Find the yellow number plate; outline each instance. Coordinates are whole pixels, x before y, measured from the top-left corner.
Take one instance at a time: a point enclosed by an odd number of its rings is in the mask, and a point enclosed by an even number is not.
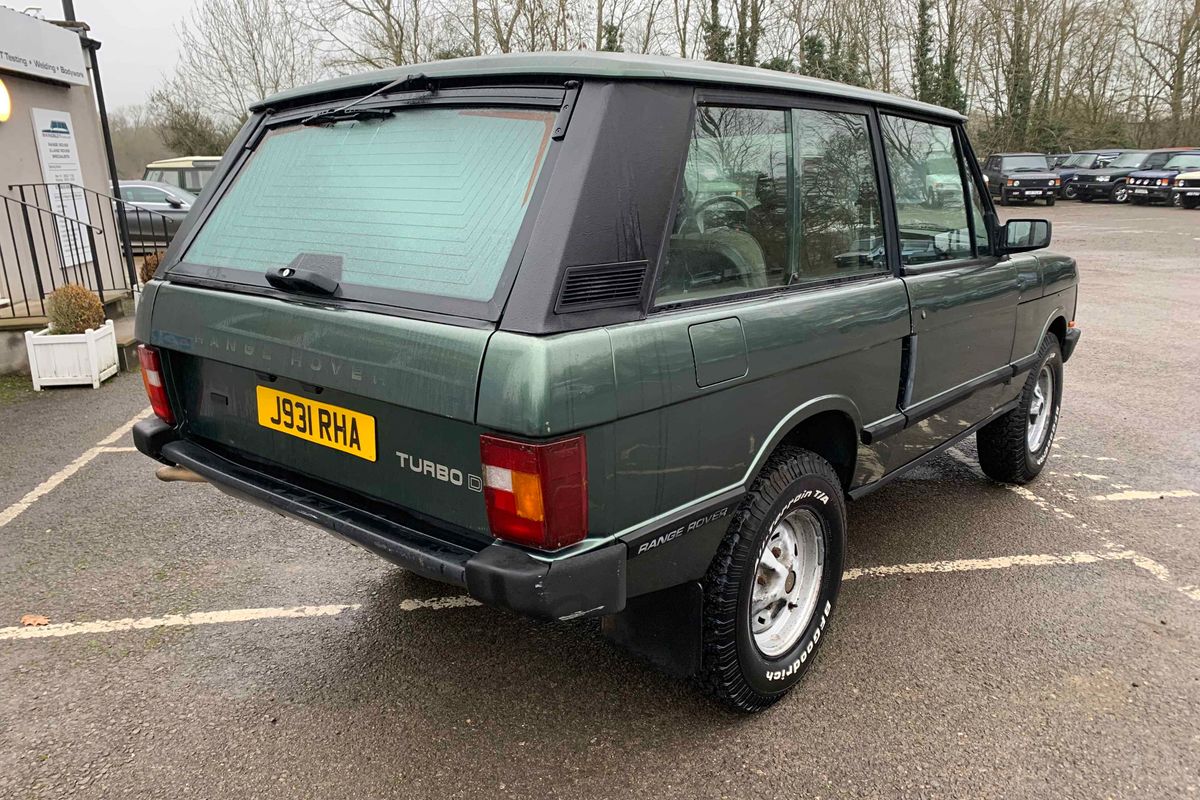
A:
[[[311,442],[345,452],[372,462],[376,460],[375,420],[372,416],[276,390],[260,385],[257,389],[257,408],[258,422],[261,426],[288,434]]]

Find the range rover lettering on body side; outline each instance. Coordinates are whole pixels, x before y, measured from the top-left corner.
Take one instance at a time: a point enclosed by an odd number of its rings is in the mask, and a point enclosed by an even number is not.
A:
[[[635,555],[639,555],[681,537],[698,529],[711,522],[726,516],[729,510],[727,506],[654,537],[640,544]]]

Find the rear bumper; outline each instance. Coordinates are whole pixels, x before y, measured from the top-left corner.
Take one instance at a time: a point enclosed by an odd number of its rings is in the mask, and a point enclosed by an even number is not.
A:
[[[187,467],[223,492],[275,512],[313,524],[426,578],[466,588],[470,595],[484,604],[507,608],[535,618],[559,620],[616,613],[625,607],[626,547],[618,541],[581,554],[552,561],[541,560],[520,548],[497,542],[475,548],[440,535],[438,530],[410,518],[403,522],[356,507],[268,474],[256,467],[236,461],[195,442],[180,439],[174,429],[154,417],[136,424],[133,433],[136,449],[160,462]]]

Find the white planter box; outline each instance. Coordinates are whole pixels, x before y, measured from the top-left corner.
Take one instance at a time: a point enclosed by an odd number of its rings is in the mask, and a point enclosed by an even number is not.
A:
[[[101,382],[119,371],[118,353],[114,323],[107,319],[101,328],[88,330],[81,334],[49,335],[49,327],[38,332],[26,331],[25,336],[34,389],[39,391],[45,386],[90,384],[97,389]]]

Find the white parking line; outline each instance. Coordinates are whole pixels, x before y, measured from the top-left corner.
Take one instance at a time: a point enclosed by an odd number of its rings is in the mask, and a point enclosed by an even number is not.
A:
[[[75,635],[115,633],[166,627],[184,627],[278,619],[290,619],[334,616],[361,608],[361,603],[328,605],[240,609],[77,623],[60,623],[41,626],[16,626],[0,628],[0,641],[66,637]],[[995,570],[1020,567],[1072,566],[1120,561],[1128,561],[1140,566],[1141,556],[1133,551],[1103,551],[1060,554],[1029,554],[978,559],[965,559],[855,568],[846,571],[842,577],[845,581],[901,575],[938,574]],[[406,599],[400,602],[399,609],[403,612],[456,609],[480,606],[479,602],[465,594],[427,599]]]
[[[1132,490],[1104,495],[1095,495],[1090,499],[1102,501],[1150,500],[1168,498],[1187,498],[1200,496],[1195,491],[1183,489],[1185,490],[1153,491]]]
[[[63,637],[82,634],[99,634],[167,627],[184,627],[278,619],[290,619],[333,616],[361,608],[361,604],[337,604],[330,605],[240,609],[112,620],[103,620],[81,623],[64,623],[39,626],[17,626],[0,628],[0,640],[10,640]],[[479,606],[479,602],[465,595],[424,599],[405,599],[399,605],[400,611],[441,610]]]
[[[148,417],[153,411],[147,408],[83,453],[65,467],[52,475],[17,501],[0,512],[0,529],[10,523],[42,497],[47,494],[74,474],[101,453],[126,449],[109,447],[115,442],[128,433],[137,422]]]
[[[1135,551],[1126,549],[1120,544],[1098,534],[1101,541],[1107,549],[1107,557],[1125,560],[1194,601],[1200,602],[1200,586],[1178,585],[1172,579],[1169,569],[1158,561]],[[1078,525],[1079,529],[1090,530],[1087,523],[1076,519],[1075,515],[1053,504],[1024,486],[1005,485],[1010,491],[1034,504],[1043,511],[1049,511],[1064,521]],[[1159,498],[1164,495],[1182,497],[1197,496],[1190,490],[1178,490],[1178,492],[1123,492],[1119,495],[1095,496],[1095,500],[1141,499]],[[982,474],[975,463],[966,454],[955,448],[948,448],[946,453],[978,474]],[[1115,461],[1117,459],[1100,457],[1095,459]]]
[[[1124,560],[1135,561],[1139,556],[1132,551],[1117,551],[1087,552],[1082,551],[1066,554],[1034,554],[1007,556],[982,559],[963,559],[850,569],[844,573],[843,580],[853,580],[864,577],[879,577],[906,574],[946,573],[1002,569],[1016,567],[1094,564],[1099,562]]]

